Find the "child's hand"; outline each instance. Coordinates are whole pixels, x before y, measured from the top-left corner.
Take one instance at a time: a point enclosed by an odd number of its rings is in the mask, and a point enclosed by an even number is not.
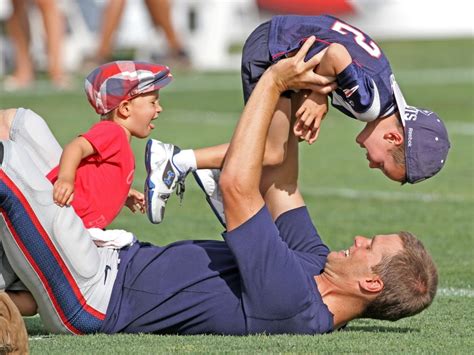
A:
[[[140,192],[134,189],[130,189],[130,191],[127,199],[125,204],[134,214],[138,211],[142,213],[145,213],[145,199],[143,193]]]
[[[328,100],[327,96],[313,91],[310,94],[305,96],[301,105],[296,113],[296,121],[293,128],[293,132],[300,140],[304,140],[310,144],[314,143],[319,135],[321,122],[324,118],[328,110]]]
[[[69,206],[73,200],[74,196],[74,179],[71,180],[62,178],[58,178],[53,187],[53,200],[59,207]]]

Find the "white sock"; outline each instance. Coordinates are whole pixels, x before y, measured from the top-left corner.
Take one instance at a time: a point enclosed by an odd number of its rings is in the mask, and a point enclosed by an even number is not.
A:
[[[174,155],[173,160],[173,162],[178,169],[182,172],[186,172],[187,173],[191,171],[195,171],[197,169],[197,165],[195,155],[193,150],[192,149],[188,149],[186,150],[181,150],[178,154]]]

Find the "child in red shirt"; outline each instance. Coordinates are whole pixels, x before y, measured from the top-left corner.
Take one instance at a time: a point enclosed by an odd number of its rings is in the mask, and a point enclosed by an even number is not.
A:
[[[101,121],[93,125],[90,130],[71,141],[64,149],[58,166],[46,176],[54,184],[53,193],[54,202],[59,206],[72,205],[75,211],[81,218],[86,228],[105,228],[117,216],[124,204],[134,212],[145,212],[144,194],[131,188],[135,167],[134,156],[130,144],[131,137],[144,138],[148,137],[154,127],[152,122],[162,110],[159,101],[159,89],[165,86],[173,79],[168,67],[155,64],[132,61],[116,61],[99,66],[88,75],[85,82],[85,89],[88,100],[101,117]]]

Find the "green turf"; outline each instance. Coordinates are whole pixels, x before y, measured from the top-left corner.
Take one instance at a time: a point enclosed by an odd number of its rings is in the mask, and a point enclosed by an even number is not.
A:
[[[331,353],[342,352],[383,353],[392,352],[415,353],[468,353],[474,345],[472,338],[474,299],[474,260],[473,256],[474,234],[474,114],[473,93],[474,48],[472,40],[414,42],[387,42],[380,45],[388,54],[409,103],[430,108],[439,113],[447,123],[452,143],[452,150],[444,170],[434,179],[412,186],[401,186],[387,180],[380,172],[368,169],[364,153],[353,141],[363,124],[348,119],[331,109],[324,123],[319,140],[313,147],[301,145],[301,186],[311,213],[323,238],[331,248],[342,249],[347,247],[355,234],[369,235],[408,230],[418,235],[432,253],[439,268],[441,292],[430,309],[417,316],[394,323],[368,320],[353,321],[344,331],[322,336],[257,336],[243,337],[197,336],[192,337],[144,335],[47,336],[38,317],[27,319],[31,350],[36,353],[121,353],[188,352],[318,352]],[[228,141],[242,107],[239,73],[176,73],[174,83],[162,92],[161,104],[165,107],[152,136],[185,147],[200,147]],[[182,206],[175,198],[170,201],[165,222],[160,227],[148,223],[145,217],[133,215],[127,211],[122,212],[112,227],[133,231],[143,240],[164,244],[180,239],[195,238],[218,238],[221,229],[203,200],[200,192],[190,178]],[[96,119],[83,94],[78,80],[77,89],[69,93],[57,93],[43,85],[36,90],[14,94],[0,92],[0,107],[21,106],[31,108],[46,118],[61,143],[65,143],[78,133],[87,129]],[[145,141],[134,140],[133,145],[137,158],[135,187],[140,189],[145,176],[142,159]],[[413,79],[422,78],[428,69],[437,80],[416,83]],[[417,69],[422,70],[420,76],[413,76]],[[454,76],[461,71],[462,76],[457,81]]]

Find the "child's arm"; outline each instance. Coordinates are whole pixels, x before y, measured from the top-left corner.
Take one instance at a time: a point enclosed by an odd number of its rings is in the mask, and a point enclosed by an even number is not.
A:
[[[310,144],[314,143],[319,135],[321,122],[324,118],[328,110],[328,100],[327,95],[323,95],[307,90],[303,90],[298,93],[300,105],[295,115],[296,119],[293,129],[294,134],[300,139],[304,140]]]
[[[140,192],[132,188],[131,188],[127,199],[125,205],[134,213],[138,211],[142,213],[145,213],[145,201],[143,193]]]
[[[95,153],[95,149],[88,140],[82,137],[77,137],[66,146],[61,156],[59,167],[58,180],[54,183],[53,192],[53,199],[55,203],[61,207],[68,205],[72,202],[74,195],[74,184],[76,172],[81,160]]]
[[[310,144],[314,143],[318,137],[320,125],[328,110],[328,103],[327,96],[313,91],[309,94],[303,93],[306,97],[303,97],[303,101],[296,113],[296,121],[293,128],[294,133],[297,137],[306,141]],[[322,75],[330,77],[335,77],[345,69],[345,68],[352,63],[352,57],[344,46],[334,42],[325,49],[320,63],[316,68],[316,73]]]

